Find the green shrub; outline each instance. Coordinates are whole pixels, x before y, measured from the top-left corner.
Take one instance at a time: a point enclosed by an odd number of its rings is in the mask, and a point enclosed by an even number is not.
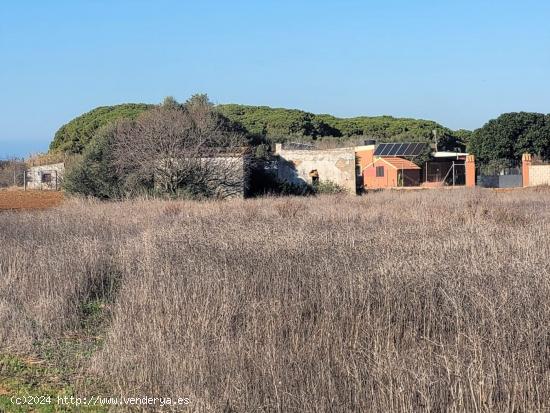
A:
[[[550,115],[539,113],[519,112],[521,113],[507,113],[489,121],[483,127],[476,130],[471,136],[468,143],[468,151],[474,154],[480,164],[501,163],[509,161],[520,161],[524,153],[536,154],[544,159],[550,160]]]
[[[99,129],[118,120],[125,119],[134,119],[142,113],[153,107],[153,105],[143,104],[123,104],[119,105],[98,107],[72,120],[63,126],[56,132],[53,140],[50,145],[50,151],[76,153],[82,153]]]
[[[67,170],[63,184],[64,189],[69,193],[96,197],[101,199],[118,198],[121,194],[121,183],[111,163],[111,154],[112,142],[114,138],[115,125],[108,125],[98,130],[79,160]]]
[[[321,181],[312,187],[315,194],[335,194],[344,193],[348,192],[347,189],[331,181]]]

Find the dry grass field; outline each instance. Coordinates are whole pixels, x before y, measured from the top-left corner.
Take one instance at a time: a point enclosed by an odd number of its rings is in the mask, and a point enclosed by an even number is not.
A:
[[[56,191],[46,191],[30,190],[24,191],[20,189],[5,189],[0,191],[0,210],[14,210],[37,209],[50,208],[61,204],[63,200],[63,193]]]
[[[24,387],[36,393],[70,391],[77,394],[189,397],[191,403],[184,411],[213,412],[547,412],[550,408],[550,190],[529,190],[504,193],[466,189],[454,191],[386,192],[361,197],[273,198],[216,202],[172,202],[149,200],[115,203],[68,200],[58,208],[42,211],[2,213],[0,220],[0,350],[4,355],[0,386],[6,396]],[[31,357],[38,364],[20,362]]]

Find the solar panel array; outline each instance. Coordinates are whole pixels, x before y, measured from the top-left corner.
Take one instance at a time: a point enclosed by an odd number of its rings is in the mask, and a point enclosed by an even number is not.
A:
[[[425,143],[382,143],[377,146],[373,155],[382,157],[387,156],[417,156],[424,152],[429,145]]]

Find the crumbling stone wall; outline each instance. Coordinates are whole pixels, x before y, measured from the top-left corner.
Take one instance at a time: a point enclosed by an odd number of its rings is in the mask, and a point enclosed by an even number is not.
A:
[[[55,163],[57,164],[52,164],[30,167],[26,172],[25,182],[26,188],[31,189],[54,190],[59,190],[62,185],[65,169],[64,163]]]
[[[313,177],[318,177],[319,182],[330,181],[346,189],[350,194],[356,194],[355,147],[322,150],[312,149],[285,149],[282,144],[277,144],[275,153],[279,158],[277,170],[277,175],[280,180],[299,185],[312,184]]]
[[[522,165],[523,185],[524,187],[529,186],[550,185],[550,164],[535,163],[531,154],[525,153],[522,157]]]

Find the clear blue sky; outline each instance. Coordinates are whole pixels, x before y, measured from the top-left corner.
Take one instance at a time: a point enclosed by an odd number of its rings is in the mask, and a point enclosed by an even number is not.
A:
[[[489,119],[507,111],[527,111],[550,112],[550,2],[546,0],[482,0],[274,1],[52,0],[1,0],[0,12],[0,157],[46,150],[57,128],[74,117],[97,106],[131,102],[159,102],[169,94],[182,101],[195,92],[205,92],[216,103],[236,103],[295,108],[344,116],[384,114],[432,119],[454,129],[479,127]]]

